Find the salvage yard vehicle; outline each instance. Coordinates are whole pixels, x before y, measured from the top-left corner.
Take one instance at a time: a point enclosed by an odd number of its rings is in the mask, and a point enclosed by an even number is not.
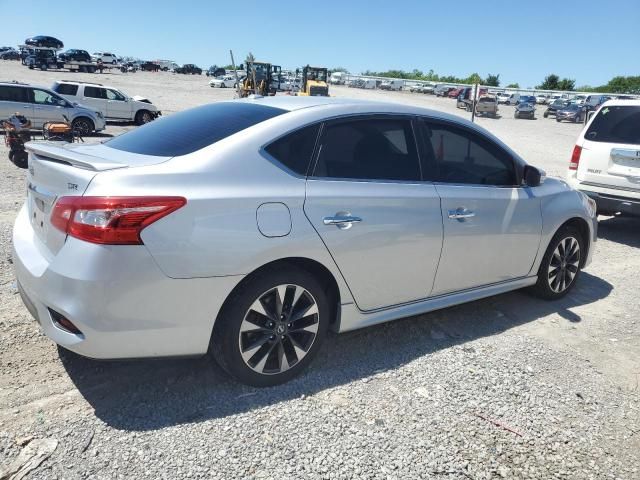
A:
[[[116,55],[113,54],[108,52],[96,52],[92,55],[92,59],[97,62],[99,60],[100,60],[105,64],[112,64],[114,65],[118,63],[118,59],[117,59]]]
[[[184,64],[183,66],[176,69],[175,68],[175,73],[182,74],[202,75],[202,69],[193,64]]]
[[[26,45],[32,47],[37,47],[52,48],[58,50],[64,48],[63,42],[58,39],[54,37],[48,36],[43,36],[41,35],[28,38],[24,41]]]
[[[583,103],[582,105],[571,102],[565,106],[561,108],[556,111],[556,122],[566,121],[570,121],[575,123],[579,123],[583,122],[586,116],[586,108]]]
[[[73,61],[88,62],[92,61],[91,55],[85,50],[75,49],[70,49],[66,51],[59,54],[58,55],[59,60],[63,62]]]
[[[382,90],[396,91],[400,91],[404,85],[404,80],[386,80],[381,83],[380,88]]]
[[[595,200],[599,214],[606,215],[624,214],[640,216],[640,131],[640,100],[610,100],[603,104],[580,134],[573,151],[569,165],[568,178],[569,184]]]
[[[275,95],[280,88],[281,76],[281,67],[267,62],[246,62],[246,68],[245,77],[241,87],[240,94],[243,98],[253,94],[265,96],[270,95]]]
[[[524,103],[518,103],[515,108],[514,114],[514,118],[518,119],[525,118],[531,119],[535,119],[535,104],[526,102]]]
[[[226,75],[222,77],[214,78],[208,82],[211,87],[224,88],[236,88],[236,80],[235,76],[231,75]]]
[[[544,119],[550,116],[555,116],[557,111],[558,110],[563,108],[568,105],[569,101],[562,99],[558,98],[551,103],[550,103],[543,114]]]
[[[5,119],[18,112],[29,120],[34,128],[41,129],[46,121],[64,122],[66,116],[70,121],[74,130],[83,136],[104,130],[106,125],[104,117],[101,113],[85,106],[72,103],[56,93],[46,88],[17,82],[0,82],[0,119]]]
[[[511,96],[511,94],[504,92],[497,94],[497,99],[499,104],[508,104]]]
[[[72,102],[77,102],[95,109],[100,112],[106,120],[115,121],[134,121],[137,125],[142,125],[155,119],[162,114],[157,107],[146,97],[138,96],[130,97],[116,88],[96,83],[91,83],[76,81],[61,80],[54,83],[51,89]]]
[[[328,69],[323,67],[312,67],[308,65],[302,69],[301,89],[296,95],[303,96],[329,96],[327,78],[328,80]]]
[[[217,77],[225,76],[227,71],[223,68],[214,65],[209,67],[206,72],[206,76]]]
[[[436,86],[434,92],[437,97],[447,97],[449,92],[454,89],[456,88],[448,85],[441,84],[441,85]]]
[[[414,106],[323,97],[278,96],[218,102],[179,112],[99,144],[59,146],[30,142],[27,200],[14,222],[12,255],[20,295],[46,335],[61,346],[85,356],[104,359],[210,354],[236,379],[256,387],[283,383],[303,371],[317,353],[330,328],[339,333],[527,287],[550,301],[561,298],[575,286],[582,268],[590,262],[596,235],[595,203],[560,180],[549,178],[481,127],[455,116]]]
[[[498,108],[498,104],[496,96],[490,95],[481,95],[476,103],[476,115],[481,116],[488,116],[494,118],[497,116]]]

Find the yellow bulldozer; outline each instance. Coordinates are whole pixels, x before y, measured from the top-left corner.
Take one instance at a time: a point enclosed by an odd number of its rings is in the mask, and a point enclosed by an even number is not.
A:
[[[300,90],[297,95],[304,96],[329,96],[328,89],[328,69],[321,67],[312,67],[308,65],[302,69],[302,81]]]
[[[281,79],[281,67],[264,62],[257,62],[246,62],[246,76],[241,85],[239,92],[239,96],[243,98],[253,94],[262,96],[273,95],[279,90]]]

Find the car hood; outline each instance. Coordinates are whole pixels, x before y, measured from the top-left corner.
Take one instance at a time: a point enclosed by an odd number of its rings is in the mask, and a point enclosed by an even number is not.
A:
[[[148,105],[153,105],[152,102],[146,97],[137,95],[132,97],[131,98],[135,101],[145,103],[150,104]]]

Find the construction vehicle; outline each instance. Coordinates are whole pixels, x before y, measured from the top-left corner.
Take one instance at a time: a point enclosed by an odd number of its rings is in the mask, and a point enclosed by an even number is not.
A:
[[[302,69],[302,81],[301,88],[297,95],[304,96],[329,96],[328,89],[328,69],[321,67],[312,67],[308,65]]]
[[[255,62],[246,62],[246,76],[239,90],[240,97],[244,98],[252,94],[265,96],[270,95],[275,95],[280,88],[281,76],[281,66],[273,65],[269,63]]]

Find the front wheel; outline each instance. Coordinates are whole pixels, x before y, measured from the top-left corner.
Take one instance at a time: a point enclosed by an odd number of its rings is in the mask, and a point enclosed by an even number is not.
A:
[[[586,253],[585,240],[579,230],[570,226],[564,226],[553,237],[541,262],[538,272],[538,281],[532,288],[533,293],[542,298],[550,300],[558,299],[564,296],[573,288],[580,273],[583,262],[583,257]]]
[[[153,118],[150,112],[146,110],[141,110],[136,113],[135,118],[135,123],[138,125],[143,125],[152,121],[154,119]]]
[[[242,383],[258,387],[272,386],[288,381],[303,371],[316,355],[326,334],[330,319],[330,311],[327,295],[319,282],[308,272],[292,266],[258,274],[251,278],[227,301],[216,322],[210,344],[211,353],[222,368]]]
[[[83,117],[75,119],[72,123],[72,129],[79,137],[86,136],[93,132],[95,128],[94,123],[90,119]]]

